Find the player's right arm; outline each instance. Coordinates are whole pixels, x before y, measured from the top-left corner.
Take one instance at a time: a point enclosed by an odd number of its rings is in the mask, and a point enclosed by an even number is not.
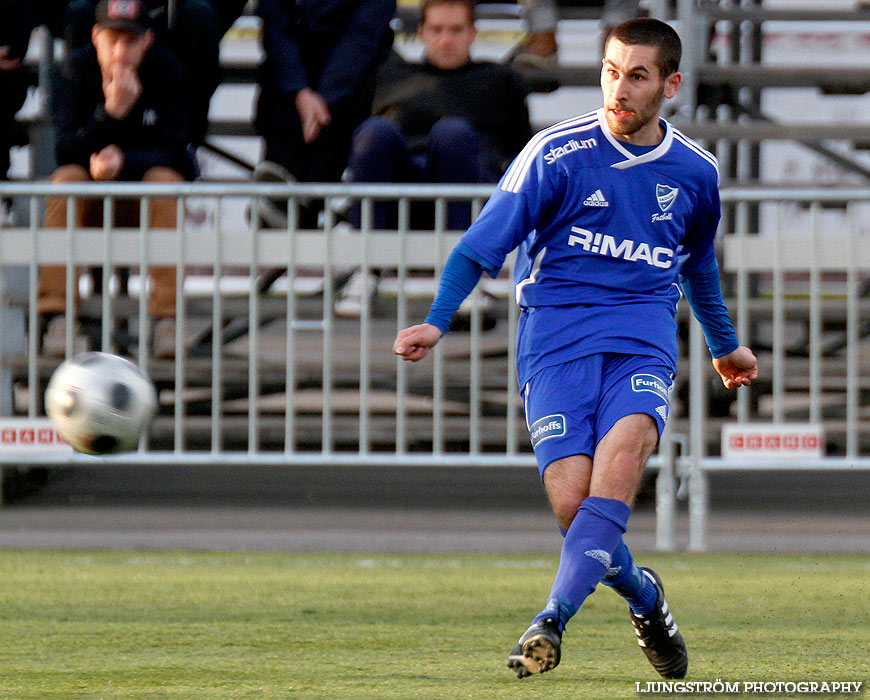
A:
[[[543,212],[552,204],[564,186],[564,173],[558,168],[555,176],[545,177],[540,157],[536,159],[531,141],[510,167],[478,217],[451,253],[442,272],[437,293],[425,322],[401,331],[395,340],[393,352],[404,360],[415,361],[422,359],[449,329],[450,320],[462,302],[472,291],[484,272],[493,277],[497,276],[507,255],[522,242],[537,225]]]
[[[442,331],[434,325],[427,323],[423,323],[405,329],[399,332],[393,346],[393,352],[404,360],[415,362],[425,357],[431,348],[435,346],[443,335]]]
[[[442,272],[438,290],[424,323],[407,329],[399,333],[394,344],[394,353],[405,360],[416,361],[425,357],[428,352],[449,329],[450,321],[461,303],[475,287],[485,268],[474,257],[470,250],[460,242],[451,253]]]

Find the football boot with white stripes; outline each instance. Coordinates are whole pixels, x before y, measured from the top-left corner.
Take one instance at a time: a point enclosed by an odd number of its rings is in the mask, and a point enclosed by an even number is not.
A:
[[[561,653],[561,637],[556,620],[552,618],[547,618],[533,623],[522,635],[509,655],[507,666],[516,672],[518,678],[522,678],[551,670],[559,664]]]
[[[656,671],[665,678],[682,678],[686,676],[688,668],[688,656],[683,638],[669,610],[660,577],[650,568],[640,567],[641,571],[652,581],[659,593],[654,612],[648,615],[640,616],[629,610],[639,645]]]

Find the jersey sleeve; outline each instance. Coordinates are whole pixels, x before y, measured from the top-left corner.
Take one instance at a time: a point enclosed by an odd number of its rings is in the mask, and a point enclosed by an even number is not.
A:
[[[695,214],[679,247],[678,254],[680,261],[680,274],[690,276],[697,271],[707,269],[716,262],[715,254],[714,241],[720,218],[721,210],[718,183],[709,177],[698,195],[698,201]]]
[[[737,338],[722,297],[718,266],[714,256],[712,263],[707,267],[689,274],[680,276],[681,286],[695,316],[701,325],[712,357],[720,357],[731,352],[738,347]]]
[[[463,301],[473,290],[480,278],[483,271],[482,267],[461,242],[456,245],[448,259],[442,272],[437,293],[424,322],[436,326],[444,333],[448,332],[451,320]]]
[[[551,168],[545,172],[543,165],[543,159],[533,138],[514,160],[499,182],[496,189],[484,207],[480,215],[463,236],[461,240],[473,258],[479,262],[490,276],[495,277],[501,268],[507,255],[516,248],[537,229],[546,212],[558,207],[565,190],[566,176],[563,168]]]

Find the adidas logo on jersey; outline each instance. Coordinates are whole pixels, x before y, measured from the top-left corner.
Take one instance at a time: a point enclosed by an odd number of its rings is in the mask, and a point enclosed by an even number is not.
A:
[[[608,207],[609,203],[604,196],[601,190],[599,189],[586,198],[583,203],[585,206],[598,207]]]
[[[655,411],[660,415],[663,421],[667,422],[667,405],[661,405],[663,406],[656,407]]]

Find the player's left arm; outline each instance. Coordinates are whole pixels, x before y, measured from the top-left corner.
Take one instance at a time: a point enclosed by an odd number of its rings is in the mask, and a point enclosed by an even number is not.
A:
[[[757,361],[750,349],[744,346],[739,346],[731,352],[725,355],[713,358],[713,366],[722,379],[724,386],[729,389],[750,384],[758,375]]]

